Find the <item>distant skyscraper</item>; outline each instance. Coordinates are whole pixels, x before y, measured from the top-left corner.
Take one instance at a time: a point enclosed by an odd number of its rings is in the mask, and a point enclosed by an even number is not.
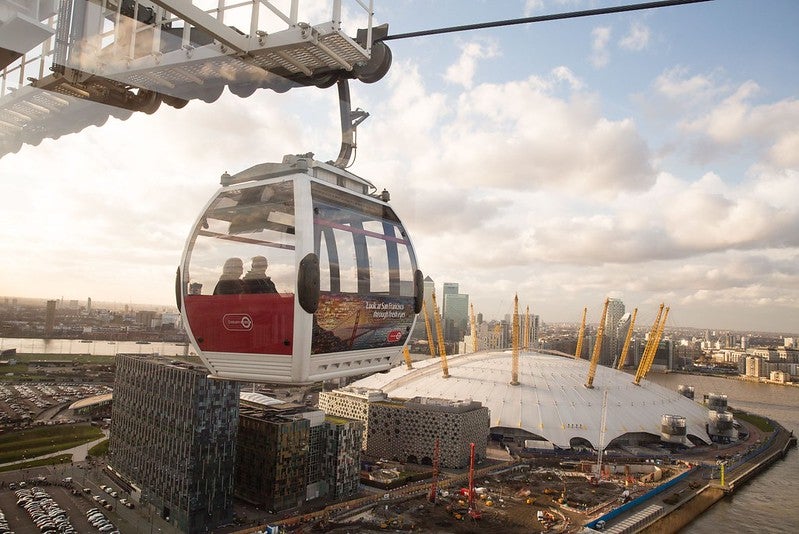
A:
[[[624,313],[620,319],[617,326],[617,338],[619,349],[613,359],[613,367],[617,367],[619,362],[619,358],[621,358],[621,352],[623,348],[624,342],[631,326],[631,313]],[[625,359],[626,361],[630,361],[630,353],[628,348],[628,353]]]
[[[204,532],[232,520],[233,506],[235,445],[239,420],[238,404],[240,387],[237,382],[206,378],[208,374],[205,368],[159,358],[119,354],[116,358],[116,369],[110,441],[110,465],[125,480],[133,501],[146,506],[183,532],[190,534]]]
[[[446,341],[451,342],[456,342],[462,340],[469,324],[469,299],[468,295],[455,293],[445,293],[444,296],[442,319],[444,323],[444,336]],[[457,288],[457,283],[453,285]]]
[[[55,321],[55,315],[57,300],[48,300],[47,302],[45,322],[45,337],[51,337],[53,333]]]
[[[434,322],[434,316],[432,300],[432,296],[435,291],[435,282],[427,275],[424,280],[424,306],[431,328],[435,329]],[[427,332],[424,317],[424,312],[421,312],[417,320],[413,335],[415,339],[427,340]],[[437,294],[437,302],[439,298]]]
[[[608,366],[611,366],[618,357],[623,341],[623,336],[620,341],[619,329],[620,321],[625,312],[625,306],[622,300],[617,298],[609,298],[607,313],[605,320],[605,331],[604,336],[607,341],[607,351],[603,350],[600,364]]]
[[[442,293],[444,295],[455,294],[459,294],[459,283],[446,282],[443,284]]]
[[[87,302],[87,315],[91,315],[92,311],[92,301],[91,297],[88,297]]]

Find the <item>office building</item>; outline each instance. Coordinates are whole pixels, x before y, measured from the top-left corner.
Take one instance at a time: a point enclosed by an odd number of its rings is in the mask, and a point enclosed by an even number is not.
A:
[[[369,456],[386,458],[403,462],[431,465],[437,437],[439,439],[440,463],[442,467],[461,468],[469,465],[469,443],[476,443],[476,457],[485,458],[490,413],[481,403],[468,400],[461,401],[417,396],[410,399],[390,399],[383,391],[348,387],[320,394],[319,405],[327,414],[360,419],[366,427],[362,446]]]
[[[253,504],[277,511],[290,509],[301,505],[307,501],[321,497],[340,499],[354,495],[358,491],[360,454],[364,426],[360,421],[339,417],[330,417],[320,410],[301,405],[284,402],[254,393],[241,393],[241,415],[236,463],[236,496]]]
[[[130,485],[132,500],[147,507],[180,530],[189,534],[207,532],[232,520],[232,506],[235,451],[239,415],[238,402],[240,388],[237,382],[209,379],[204,367],[157,357],[119,354],[115,358],[116,368],[110,442],[110,466]]]
[[[461,341],[466,333],[470,331],[469,308],[469,299],[468,295],[450,292],[444,294],[442,319],[444,330],[444,340],[450,343]],[[457,290],[457,284],[449,284],[454,285]]]
[[[618,359],[626,333],[626,329],[623,333],[622,328],[621,320],[625,313],[625,306],[622,300],[617,298],[609,298],[607,311],[605,319],[605,329],[604,338],[606,342],[601,353],[600,364],[610,366]]]

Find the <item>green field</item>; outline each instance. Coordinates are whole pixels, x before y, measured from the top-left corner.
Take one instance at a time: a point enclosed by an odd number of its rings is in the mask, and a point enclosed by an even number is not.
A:
[[[103,437],[103,433],[98,428],[87,425],[73,425],[63,426],[40,427],[19,431],[0,434],[0,463],[6,463],[44,455],[74,447]]]
[[[734,412],[735,418],[743,420],[748,422],[752,424],[762,431],[767,432],[774,432],[774,428],[768,420],[762,417],[752,414],[744,412]]]
[[[40,360],[45,361],[49,360],[64,361],[71,361],[83,364],[112,364],[114,361],[114,355],[71,354],[36,354],[16,353],[13,357],[18,363],[27,365],[30,362]]]
[[[83,354],[34,354],[18,353],[13,356],[17,363],[13,365],[8,365],[0,367],[0,381],[22,381],[51,382],[55,380],[54,376],[45,372],[44,370],[32,368],[29,363],[37,361],[70,361],[74,364],[85,366],[106,365],[114,365],[114,356]]]
[[[4,472],[50,465],[67,464],[72,462],[72,454],[63,454],[43,459],[33,460],[16,464],[4,466],[0,466],[0,472]]]

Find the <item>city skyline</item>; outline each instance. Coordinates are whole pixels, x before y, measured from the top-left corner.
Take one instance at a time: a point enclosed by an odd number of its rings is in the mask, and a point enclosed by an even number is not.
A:
[[[739,329],[712,328],[704,326],[694,326],[674,325],[668,320],[665,329],[666,334],[676,332],[695,331],[699,334],[703,332],[718,337],[722,337],[726,334],[749,335],[771,334],[787,337],[799,336],[799,330],[758,330],[749,328]],[[102,301],[92,301],[92,308],[95,313],[108,311],[116,313],[128,313],[132,314],[138,311],[168,314],[180,314],[176,307],[168,304],[146,303],[133,303]],[[0,295],[0,309],[14,300],[23,300],[16,305],[30,305],[30,301],[39,302],[43,307],[48,300],[56,300],[61,308],[78,311],[86,309],[86,300],[70,299],[58,299],[36,298],[7,295]],[[552,327],[574,326],[576,335],[580,325],[580,320],[574,321],[549,321],[530,310],[530,317],[539,317],[543,324]],[[475,312],[475,316],[478,323],[492,324],[510,320],[513,314],[509,313],[499,317],[483,317],[483,313]],[[594,329],[598,326],[601,315],[601,306],[596,309],[597,313],[594,317],[587,316],[586,325]],[[652,325],[637,319],[633,330],[640,333],[647,333]],[[420,333],[425,327],[421,311],[416,324],[416,328]],[[520,306],[519,312],[520,321],[524,321],[526,310]],[[651,323],[656,315],[656,312],[646,319]],[[433,311],[429,311],[431,324],[433,324]],[[469,296],[463,293],[459,296]]]
[[[512,311],[514,294],[544,321],[578,323],[583,307],[589,307],[589,322],[597,322],[605,297],[622,298],[629,309],[639,307],[638,325],[650,324],[661,301],[672,307],[668,326],[744,331],[794,332],[799,320],[799,144],[799,66],[795,60],[799,6],[789,1],[758,3],[730,0],[630,13],[389,42],[395,60],[386,78],[375,84],[352,83],[353,103],[372,115],[359,129],[357,158],[351,170],[392,193],[392,204],[410,232],[423,273],[435,280],[439,293],[444,282],[455,282],[485,318],[501,318]],[[0,216],[5,260],[0,267],[0,295],[173,305],[174,275],[193,220],[218,186],[218,176],[290,154],[314,151],[322,161],[335,155],[339,144],[336,90],[299,87],[281,95],[265,89],[244,100],[227,92],[211,105],[195,100],[180,110],[164,106],[152,115],[137,114],[0,157],[0,193],[6,201]],[[571,0],[501,4],[439,2],[433,7],[416,1],[375,3],[377,22],[388,22],[391,33],[599,7],[596,2]]]

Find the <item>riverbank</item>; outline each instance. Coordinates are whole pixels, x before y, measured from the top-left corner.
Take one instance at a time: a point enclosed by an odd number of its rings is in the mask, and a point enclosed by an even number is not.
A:
[[[714,505],[766,470],[777,461],[785,458],[791,448],[795,448],[798,442],[795,436],[775,421],[769,421],[775,430],[755,449],[742,456],[738,456],[734,461],[714,462],[707,460],[677,478],[586,524],[586,531],[602,531],[617,534],[632,532],[654,534],[665,532],[676,532],[690,524]]]
[[[744,484],[770,467],[777,461],[783,459],[788,453],[789,449],[797,447],[797,438],[780,426],[773,437],[772,443],[765,447],[763,451],[751,460],[738,467],[735,471],[726,475],[723,480],[713,481],[703,488],[673,511],[639,532],[647,534],[658,534],[664,532],[675,532],[690,524],[698,517],[726,496],[731,495]]]
[[[717,378],[735,380],[752,383],[784,386],[793,387],[799,387],[799,382],[786,382],[770,380],[764,377],[754,377],[745,375],[724,373],[693,373],[679,370],[677,371],[669,371],[660,374],[670,374],[697,377]]]

